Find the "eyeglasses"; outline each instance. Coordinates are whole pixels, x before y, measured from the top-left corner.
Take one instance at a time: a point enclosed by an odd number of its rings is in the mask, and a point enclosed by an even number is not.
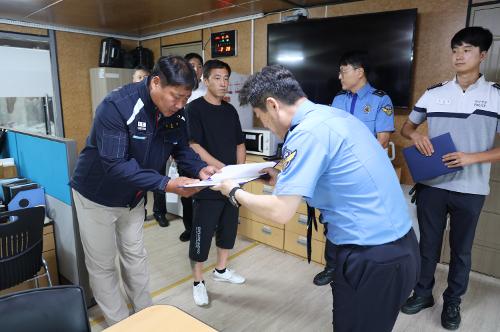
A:
[[[359,69],[361,68],[352,67],[354,68],[341,69],[340,68],[338,74],[341,76],[343,76],[348,73],[354,71],[358,69]]]

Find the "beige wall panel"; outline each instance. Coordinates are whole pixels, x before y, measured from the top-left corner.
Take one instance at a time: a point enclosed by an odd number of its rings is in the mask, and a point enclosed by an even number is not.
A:
[[[98,66],[101,36],[96,36],[65,32],[56,32],[59,73],[61,95],[62,109],[64,124],[65,137],[75,139],[77,143],[77,151],[80,152],[83,147],[91,126],[92,120],[92,113],[89,69]],[[126,40],[121,40],[122,44],[128,47],[134,47],[136,41]]]
[[[325,18],[325,15],[327,15],[327,10],[326,6],[320,6],[318,7],[308,8],[308,18],[312,19],[315,18]]]
[[[261,69],[267,65],[267,35],[268,31],[267,26],[268,24],[279,23],[280,17],[279,13],[255,20],[254,33],[254,72],[260,71]]]
[[[14,25],[8,24],[0,24],[0,31],[14,32],[21,33],[39,35],[47,36],[48,34],[47,30],[45,29],[32,28]]]
[[[171,45],[180,44],[184,43],[197,42],[202,40],[202,30],[194,30],[196,31],[192,31],[169,36],[161,37],[161,45],[164,46]],[[205,39],[207,38],[209,37],[205,37]]]
[[[83,147],[91,125],[92,118],[89,69],[98,66],[99,53],[101,37],[88,35],[64,32],[56,32],[60,84],[62,108],[64,123],[65,137],[75,139],[77,143],[77,151],[80,152]]]
[[[154,38],[156,39],[145,40],[147,41],[142,41],[141,44],[142,46],[151,50],[152,50],[154,59],[155,62],[161,55],[161,47],[160,38]]]
[[[121,40],[121,44],[122,48],[123,48],[128,51],[135,49],[139,44],[139,42],[135,40]]]
[[[250,74],[251,66],[250,52],[251,38],[251,21],[246,21],[237,23],[219,26],[203,30],[203,36],[207,41],[211,33],[229,30],[237,30],[237,56],[233,57],[224,57],[218,59],[229,64],[233,72],[234,71],[243,74]],[[204,51],[204,59],[207,60],[211,59],[211,50],[210,43],[208,43]]]

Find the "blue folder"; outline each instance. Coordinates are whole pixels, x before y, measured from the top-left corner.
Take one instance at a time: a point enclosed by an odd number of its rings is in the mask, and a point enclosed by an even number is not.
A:
[[[41,205],[46,205],[44,189],[42,188],[37,188],[35,189],[25,190],[17,193],[8,204],[8,209],[9,211],[38,206]]]
[[[460,167],[448,168],[441,159],[446,154],[457,151],[450,134],[447,133],[442,135],[435,137],[430,140],[434,148],[434,153],[430,156],[423,155],[414,145],[403,149],[403,153],[414,181],[417,182],[434,178],[438,176],[455,172],[462,170],[464,168]]]

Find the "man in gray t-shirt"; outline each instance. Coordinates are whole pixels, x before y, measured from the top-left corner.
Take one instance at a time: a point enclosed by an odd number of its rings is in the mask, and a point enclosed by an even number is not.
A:
[[[436,266],[439,260],[443,236],[448,214],[450,217],[450,243],[451,253],[447,288],[443,294],[444,303],[441,318],[443,328],[454,330],[458,328],[461,320],[460,313],[461,296],[466,293],[471,265],[471,251],[478,219],[486,196],[489,192],[489,182],[491,162],[500,161],[500,147],[494,148],[495,137],[500,131],[500,87],[497,83],[487,82],[479,71],[481,62],[485,59],[492,42],[492,32],[480,27],[469,27],[461,30],[451,39],[452,63],[457,75],[454,79],[430,87],[418,101],[401,131],[404,137],[411,139],[421,153],[430,157],[434,151],[429,139],[449,132],[458,151],[442,156],[443,163],[448,167],[464,167],[462,170],[417,183],[417,213],[421,236],[420,240],[421,274],[413,293],[401,310],[407,314],[414,314],[423,309],[434,305],[432,291]],[[428,136],[415,131],[426,119],[428,123]]]

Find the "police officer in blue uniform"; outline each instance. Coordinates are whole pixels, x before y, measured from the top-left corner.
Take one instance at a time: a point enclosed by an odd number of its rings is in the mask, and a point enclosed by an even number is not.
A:
[[[160,58],[156,64],[151,75],[141,82],[126,85],[110,93],[97,108],[93,125],[85,146],[79,157],[71,183],[90,283],[95,299],[100,306],[109,326],[129,316],[127,304],[121,293],[119,276],[115,264],[115,256],[119,253],[122,279],[127,296],[136,312],[152,304],[151,297],[148,290],[149,276],[147,268],[147,255],[143,244],[144,196],[147,191],[158,193],[171,192],[184,196],[193,195],[197,190],[180,187],[198,180],[182,177],[175,179],[162,175],[166,160],[172,155],[180,167],[193,178],[207,179],[217,170],[212,166],[207,166],[188,145],[186,126],[182,110],[197,82],[193,68],[181,57],[170,56]]]
[[[384,91],[376,89],[370,85],[367,79],[369,71],[369,66],[367,54],[361,51],[354,51],[346,53],[342,56],[339,62],[339,79],[343,88],[335,97],[331,106],[349,112],[364,123],[385,149],[389,141],[390,134],[395,130],[393,106],[391,99]]]
[[[392,102],[390,98],[384,91],[376,89],[369,84],[367,78],[369,71],[369,65],[367,53],[360,51],[353,51],[343,54],[339,61],[339,79],[343,88],[335,97],[332,103],[332,107],[338,108],[350,113],[365,124],[383,147],[387,148],[390,136],[394,129],[394,115]],[[325,247],[325,258],[326,262],[325,269],[314,277],[313,283],[319,286],[328,284],[333,280],[335,265],[334,258],[328,255],[329,248]]]
[[[214,188],[229,197],[230,201],[237,206],[242,205],[259,216],[284,224],[292,218],[303,198],[312,207],[319,209],[324,223],[328,225],[327,240],[338,267],[332,284],[333,302],[333,324],[336,332],[351,331],[392,331],[400,308],[416,283],[419,273],[419,260],[418,246],[402,191],[392,166],[383,149],[365,125],[349,113],[342,110],[312,103],[306,97],[299,84],[288,70],[281,66],[269,66],[249,78],[240,91],[240,100],[242,104],[250,103],[256,115],[266,127],[285,140],[283,149],[282,172],[274,168],[262,170],[270,176],[267,184],[276,186],[272,195],[258,195],[246,192],[234,181],[226,181]]]

